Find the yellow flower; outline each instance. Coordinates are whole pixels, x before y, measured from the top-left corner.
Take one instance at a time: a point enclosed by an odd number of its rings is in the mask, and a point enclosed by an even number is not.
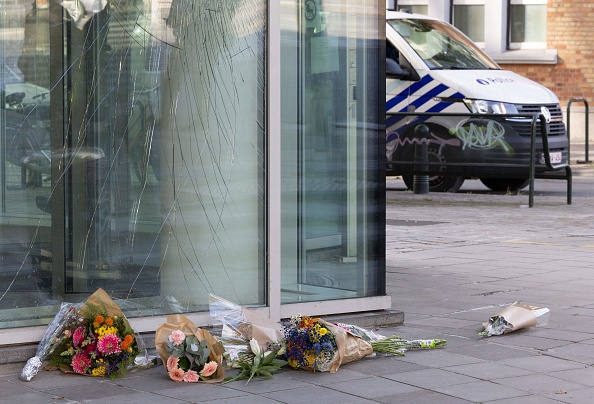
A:
[[[327,334],[328,332],[328,330],[327,329],[322,327],[323,328],[320,328],[319,332],[320,336],[323,336]]]
[[[118,334],[118,332],[117,328],[112,326],[110,327],[104,324],[100,327],[96,329],[95,330],[96,335],[97,333],[98,339],[102,339],[105,335],[110,334]]]
[[[95,368],[91,371],[92,376],[104,376],[106,373],[106,367],[104,366],[100,366]]]
[[[104,376],[106,373],[106,367],[103,359],[99,359],[98,361],[97,359],[97,367],[93,368],[91,371],[92,376]]]
[[[310,366],[314,366],[313,365],[315,361],[315,353],[314,355],[313,351],[306,351],[304,357],[305,355],[305,361],[306,365]]]

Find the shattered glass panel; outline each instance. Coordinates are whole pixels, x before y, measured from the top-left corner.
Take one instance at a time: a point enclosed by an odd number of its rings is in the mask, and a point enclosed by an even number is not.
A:
[[[118,301],[129,317],[207,310],[209,291],[243,305],[265,305],[265,180],[266,3],[259,0],[70,0],[0,0],[0,108],[0,329],[48,323],[62,301],[80,302],[100,287]]]

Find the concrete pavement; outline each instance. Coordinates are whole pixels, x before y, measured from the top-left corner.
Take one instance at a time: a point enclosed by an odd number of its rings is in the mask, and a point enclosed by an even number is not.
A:
[[[537,180],[534,208],[528,208],[527,191],[520,195],[490,194],[476,181],[468,181],[461,193],[417,195],[405,190],[401,180],[389,178],[387,196],[387,291],[392,297],[393,309],[405,312],[404,325],[377,330],[384,335],[396,334],[408,339],[445,338],[448,345],[442,349],[409,352],[403,357],[375,357],[344,365],[336,374],[284,370],[271,380],[254,380],[246,387],[242,381],[224,385],[184,384],[170,381],[160,366],[136,372],[116,381],[51,372],[41,372],[29,383],[17,378],[23,363],[0,366],[0,403],[77,403],[81,402],[170,403],[206,402],[229,403],[297,403],[314,402],[335,403],[590,403],[594,394],[594,246],[594,168],[589,166],[576,167],[573,205],[565,205],[565,182],[552,180]],[[476,335],[484,321],[501,309],[516,301],[550,308],[551,314],[547,325],[497,337],[481,338]]]

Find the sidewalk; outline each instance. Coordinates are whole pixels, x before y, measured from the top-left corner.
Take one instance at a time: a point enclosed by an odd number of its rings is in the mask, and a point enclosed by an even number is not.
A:
[[[417,195],[402,189],[397,180],[390,180],[387,195],[387,291],[392,297],[393,309],[405,312],[405,325],[377,330],[384,335],[396,334],[408,339],[445,338],[448,346],[441,349],[408,352],[405,357],[386,357],[368,358],[343,366],[336,374],[284,370],[271,380],[254,380],[246,387],[242,381],[224,385],[184,384],[171,382],[160,367],[140,371],[115,381],[51,372],[41,372],[29,383],[18,379],[22,364],[0,366],[0,402],[45,403],[111,402],[116,403],[177,403],[200,402],[235,403],[483,403],[590,403],[594,394],[594,275],[594,180],[591,165],[575,169],[573,205],[565,205],[565,182],[552,180],[537,180],[534,207],[529,209],[527,191],[520,195],[490,195],[475,181],[469,181],[462,193]],[[548,325],[497,337],[481,338],[476,336],[483,322],[507,305],[516,301],[550,308],[551,315]]]

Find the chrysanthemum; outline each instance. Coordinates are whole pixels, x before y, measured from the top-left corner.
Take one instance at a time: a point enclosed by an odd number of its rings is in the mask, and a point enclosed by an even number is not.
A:
[[[107,355],[119,352],[121,352],[120,343],[120,339],[117,335],[113,334],[107,334],[97,343],[97,347],[100,352]]]
[[[185,372],[180,368],[175,368],[177,369],[173,369],[168,372],[170,378],[175,381],[180,382],[184,380]]]
[[[86,373],[86,369],[89,367],[90,363],[90,359],[84,352],[80,352],[73,356],[71,364],[73,371],[80,374],[84,374]]]
[[[85,338],[85,331],[84,327],[78,327],[74,332],[72,338],[72,339],[74,346],[80,346],[84,340]]]
[[[203,369],[199,372],[200,376],[207,377],[212,376],[210,375],[214,374],[217,369],[218,365],[215,361],[210,361],[204,365]]]
[[[197,372],[193,370],[190,370],[186,372],[183,378],[183,381],[186,382],[198,382],[199,380],[199,376]]]

